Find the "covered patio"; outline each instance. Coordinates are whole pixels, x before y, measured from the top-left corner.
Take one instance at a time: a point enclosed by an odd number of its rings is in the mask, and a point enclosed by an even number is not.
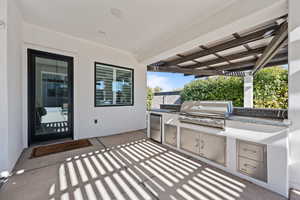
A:
[[[101,0],[54,0],[50,1],[26,0],[0,0],[0,200],[94,200],[98,199],[109,200],[165,199],[176,200],[300,200],[300,89],[300,23],[300,0],[186,0],[117,1]],[[147,72],[170,72],[203,79],[210,77],[242,77],[244,92],[243,108],[234,107],[231,99],[204,101],[187,101],[177,105],[164,105],[163,109],[147,110]],[[288,109],[255,109],[253,104],[254,90],[253,79],[261,69],[284,64],[288,71]]]

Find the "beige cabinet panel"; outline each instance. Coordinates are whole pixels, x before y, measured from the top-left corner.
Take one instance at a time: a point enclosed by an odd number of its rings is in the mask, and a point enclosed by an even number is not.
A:
[[[164,126],[164,131],[165,143],[167,143],[168,144],[176,147],[177,145],[177,126],[166,124]]]
[[[226,159],[226,137],[224,136],[218,136],[211,134],[202,133],[200,136],[200,156],[204,157],[212,161],[216,162],[220,164],[225,165]]]
[[[199,145],[200,133],[197,131],[191,129],[185,128],[180,128],[180,148],[183,150],[185,150],[192,153],[199,154]]]

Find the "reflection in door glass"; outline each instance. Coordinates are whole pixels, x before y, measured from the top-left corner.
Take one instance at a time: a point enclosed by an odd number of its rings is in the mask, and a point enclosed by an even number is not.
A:
[[[60,61],[51,59],[36,57],[35,62],[36,66],[35,81],[35,96],[36,94],[35,103],[35,135],[56,134],[68,132],[68,67],[68,63],[64,61]]]

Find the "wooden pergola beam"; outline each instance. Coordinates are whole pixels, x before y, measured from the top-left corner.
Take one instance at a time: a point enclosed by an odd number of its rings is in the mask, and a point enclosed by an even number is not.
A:
[[[228,64],[212,68],[204,69],[181,68],[179,67],[160,67],[148,66],[148,71],[162,72],[181,73],[185,74],[186,75],[207,76],[216,75],[224,75],[229,72],[237,70],[244,70],[253,69],[257,60],[258,59],[254,58],[246,61],[237,62],[237,63]],[[288,55],[287,51],[283,51],[275,56],[273,58],[267,65],[271,65],[273,66],[279,64],[286,64],[287,62],[287,55]]]
[[[230,62],[230,60],[229,60],[215,52],[211,52],[209,47],[208,49],[206,46],[202,45],[200,46],[199,47],[205,50],[210,51],[212,55],[214,55],[218,58],[222,60],[223,60],[223,62],[231,63]]]
[[[251,70],[255,71],[267,66],[279,63],[286,63],[287,59],[287,50],[286,46],[287,32],[287,23],[285,18],[283,18],[283,22],[279,25],[277,21],[253,28],[252,30],[248,30],[242,34],[236,33],[232,34],[234,39],[223,41],[213,45],[205,46],[198,46],[199,51],[188,54],[177,54],[177,58],[168,61],[162,60],[148,66],[148,71],[164,72],[183,73],[186,75],[207,76],[215,75],[244,76],[244,70]],[[269,37],[273,37],[270,43],[266,46],[254,47],[252,49],[248,43],[256,42]],[[243,50],[225,55],[219,53],[236,47],[243,47]],[[216,58],[200,62],[196,59],[213,54]],[[193,60],[193,64],[183,66],[179,64]],[[220,63],[225,63],[227,63],[220,66]],[[244,61],[237,61],[241,59]],[[249,57],[249,59],[244,59]]]
[[[284,65],[288,63],[288,59],[287,58],[285,59],[280,59],[271,61],[267,64],[264,67],[264,68],[276,66]],[[254,65],[250,66],[244,66],[244,67],[240,69],[236,69],[228,70],[229,71],[238,71],[245,70],[243,71],[249,70],[253,70],[254,66]]]
[[[237,63],[228,64],[220,66],[213,68],[209,68],[212,70],[229,70],[242,68],[241,69],[245,67],[250,66],[254,67],[257,60],[258,59],[254,58],[246,61],[237,62]],[[288,54],[286,51],[284,52],[279,54],[273,57],[273,61],[283,60],[287,60]]]
[[[243,47],[247,49],[249,51],[253,49],[248,45],[248,44],[244,44]],[[242,37],[237,33],[234,33],[233,36],[238,39],[238,38]],[[258,55],[256,54],[252,55],[256,58],[258,58]]]
[[[288,22],[285,22],[281,24],[280,27],[271,41],[268,46],[263,53],[262,56],[258,59],[252,72],[252,76],[253,75],[267,64],[280,50],[285,44],[287,42],[288,36]]]
[[[204,50],[185,56],[172,61],[166,62],[161,61],[161,66],[163,66],[167,67],[176,65],[199,58],[205,56],[222,51],[242,45],[268,37],[272,36],[274,32],[274,30],[278,30],[278,25],[273,25],[261,30],[248,34],[237,39],[234,39],[217,45],[209,48],[209,50]]]
[[[281,65],[287,64],[288,62],[288,60],[287,59],[284,59],[280,60],[275,60],[270,62],[266,65],[265,66],[264,68],[269,67]],[[246,71],[247,70],[252,70],[254,67],[254,65],[250,65],[248,66],[244,66],[241,68],[233,69],[225,71],[227,72],[225,73],[230,72],[240,72],[242,70]],[[195,78],[199,78],[206,77],[208,76],[202,75],[196,75]],[[187,76],[191,76],[193,74],[184,74]]]
[[[222,57],[224,58],[219,58],[211,60],[204,62],[199,62],[201,63],[186,66],[182,66],[182,68],[196,68],[198,69],[206,67],[210,65],[218,64],[219,63],[224,62],[224,59],[232,61],[233,60],[239,59],[247,57],[258,54],[262,54],[266,48],[266,46],[265,46],[250,50],[248,50],[244,51],[229,55],[225,56]]]

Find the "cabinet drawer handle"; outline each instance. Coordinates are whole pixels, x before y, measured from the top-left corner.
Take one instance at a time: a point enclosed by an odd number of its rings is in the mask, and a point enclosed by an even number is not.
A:
[[[257,151],[255,150],[253,150],[245,148],[243,150],[247,152],[248,150],[248,152],[257,153]]]
[[[247,169],[241,168],[242,171],[247,172]]]
[[[255,169],[256,169],[256,166],[253,166],[249,164],[244,164],[245,167],[251,167]]]

